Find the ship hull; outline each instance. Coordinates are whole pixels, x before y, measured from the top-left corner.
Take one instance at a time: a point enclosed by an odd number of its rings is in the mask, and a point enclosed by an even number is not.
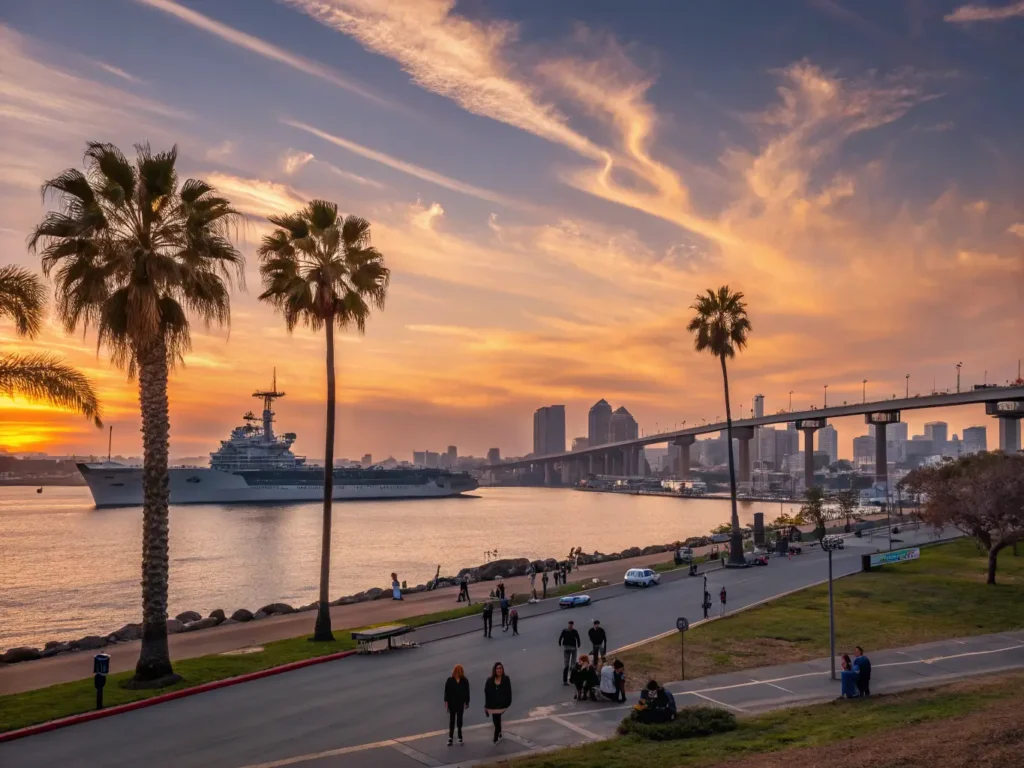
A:
[[[305,478],[311,482],[293,483],[276,483],[256,473],[228,472],[206,468],[171,467],[169,471],[170,504],[231,504],[317,501],[323,499],[322,473],[312,472]],[[456,496],[476,488],[476,482],[468,477],[441,476],[414,483],[379,480],[348,482],[336,478],[332,498],[339,501],[435,498]],[[136,467],[78,464],[79,469],[91,492],[97,507],[138,506],[142,504],[142,468]]]

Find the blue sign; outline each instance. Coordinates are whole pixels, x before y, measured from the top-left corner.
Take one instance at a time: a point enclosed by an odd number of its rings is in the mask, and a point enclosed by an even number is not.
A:
[[[889,564],[894,564],[920,559],[920,548],[909,548],[899,550],[877,553],[870,555],[870,566],[874,567]]]

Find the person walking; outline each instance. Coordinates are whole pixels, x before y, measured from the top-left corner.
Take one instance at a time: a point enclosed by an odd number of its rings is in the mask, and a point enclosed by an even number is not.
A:
[[[482,613],[484,626],[484,636],[489,638],[491,635],[493,616],[493,604],[489,600],[485,602]]]
[[[502,628],[503,632],[508,630],[509,626],[509,621],[510,601],[502,594],[500,601],[500,605]]]
[[[727,605],[727,594],[726,587],[723,585],[720,591],[720,595],[721,615],[725,616]]]
[[[710,593],[705,590],[702,604],[703,614],[703,618],[706,620],[709,616],[709,612],[712,606],[711,597]]]
[[[486,682],[484,687],[485,709],[485,714],[491,717],[494,728],[493,743],[497,744],[503,737],[501,720],[502,716],[512,703],[512,691],[509,677],[505,673],[502,663],[497,661],[492,668],[492,673]]]
[[[392,580],[392,586],[393,600],[403,600],[401,592],[401,586],[399,580],[398,582],[397,573],[392,572],[391,576]]]
[[[595,666],[600,659],[602,661],[606,658],[607,648],[607,637],[606,632],[598,619],[594,619],[592,628],[588,631],[588,635],[592,648],[592,652],[591,657]]]
[[[496,596],[500,599],[504,599],[506,592],[506,588],[502,577],[498,577],[498,584],[496,590]]]
[[[529,576],[531,596],[535,600],[537,599],[536,586],[536,582],[537,572],[535,567],[531,564],[529,568]]]
[[[519,615],[517,610],[513,607],[510,611],[509,618],[510,624],[512,628],[513,632],[513,636],[518,636],[518,627]]]
[[[448,746],[452,746],[456,730],[459,744],[464,744],[462,732],[464,712],[468,709],[470,702],[470,688],[462,665],[456,664],[453,669],[451,676],[446,680],[444,695],[445,708],[449,716],[449,727]]]
[[[577,654],[578,650],[581,645],[581,640],[578,632],[574,627],[574,622],[570,620],[566,628],[561,631],[558,641],[559,645],[563,652],[563,685],[569,685],[568,679],[570,670],[576,662]]]
[[[463,576],[460,582],[460,590],[457,602],[465,601],[467,604],[472,605],[469,593],[469,585],[468,576]]]
[[[542,579],[543,599],[546,599],[547,595],[547,590],[549,579],[546,569],[542,574]]]
[[[857,677],[856,684],[859,696],[864,697],[870,697],[871,662],[865,654],[861,646],[856,646],[854,657],[852,664],[852,670],[857,673]]]
[[[554,572],[554,583],[557,588],[560,582],[560,573],[561,575],[560,567],[556,565]]]

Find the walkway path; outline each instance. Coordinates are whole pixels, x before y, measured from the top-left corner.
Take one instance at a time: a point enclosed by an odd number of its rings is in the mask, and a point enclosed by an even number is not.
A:
[[[596,616],[608,632],[611,647],[621,647],[667,631],[679,615],[698,616],[703,580],[674,574],[657,588],[626,592],[620,585],[603,589],[595,605],[570,611],[540,613],[523,619],[518,637],[496,630],[492,639],[482,638],[478,618],[456,622],[466,634],[424,644],[421,648],[384,655],[348,658],[197,695],[0,745],[0,764],[22,767],[76,765],[83,754],[97,757],[90,764],[108,766],[166,765],[234,768],[267,762],[282,766],[302,755],[325,753],[363,755],[367,742],[400,741],[431,731],[445,720],[441,698],[443,683],[455,663],[463,664],[473,687],[474,705],[467,715],[467,726],[485,721],[479,699],[482,683],[495,660],[503,661],[514,688],[514,705],[509,717],[532,717],[561,711],[567,697],[561,681],[561,653],[557,646],[558,632],[573,618],[583,631]],[[792,560],[774,558],[768,567],[713,571],[708,580],[712,594],[727,585],[732,609],[770,599],[788,591],[821,582],[827,572],[826,555],[815,548]],[[837,576],[860,570],[860,555],[878,548],[865,539],[849,539],[846,549],[833,556]],[[450,627],[424,628],[420,640],[429,640]],[[382,765],[352,756],[343,766]],[[930,538],[925,533],[906,534],[907,545]],[[544,725],[582,735],[556,721]],[[314,768],[333,764],[313,761]]]

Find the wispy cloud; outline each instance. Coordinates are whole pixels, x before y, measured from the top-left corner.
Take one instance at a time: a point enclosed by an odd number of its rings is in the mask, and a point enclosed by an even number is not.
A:
[[[99,60],[94,60],[94,64],[105,71],[127,81],[135,84],[139,84],[143,82],[141,79],[129,73],[122,69]]]
[[[1015,223],[1008,227],[1007,232],[1016,236],[1024,240],[1024,223]]]
[[[298,192],[288,185],[266,180],[245,178],[217,172],[206,174],[205,179],[222,194],[227,197],[235,208],[243,213],[258,217],[265,217],[271,215],[291,213],[307,204],[308,197]]]
[[[281,162],[282,169],[286,175],[293,175],[315,159],[315,156],[311,153],[304,151],[289,148],[282,157]]]
[[[968,4],[959,7],[945,17],[946,22],[965,24],[979,22],[996,22],[1024,16],[1024,2],[1017,2],[1002,6],[992,6],[981,4]]]
[[[221,161],[233,155],[237,148],[236,142],[230,140],[226,140],[220,144],[212,147],[206,150],[205,155],[206,159],[216,161]]]
[[[260,38],[241,31],[190,9],[170,0],[135,0],[141,4],[154,8],[175,17],[183,22],[214,35],[225,41],[309,75],[319,78],[336,86],[357,94],[382,106],[394,109],[397,105],[381,97],[332,68],[285,50]]]
[[[317,128],[295,120],[283,119],[284,124],[304,131],[351,152],[417,178],[460,193],[514,207],[521,206],[521,204],[497,192],[468,184],[423,167],[366,147],[336,135],[330,134]]]

